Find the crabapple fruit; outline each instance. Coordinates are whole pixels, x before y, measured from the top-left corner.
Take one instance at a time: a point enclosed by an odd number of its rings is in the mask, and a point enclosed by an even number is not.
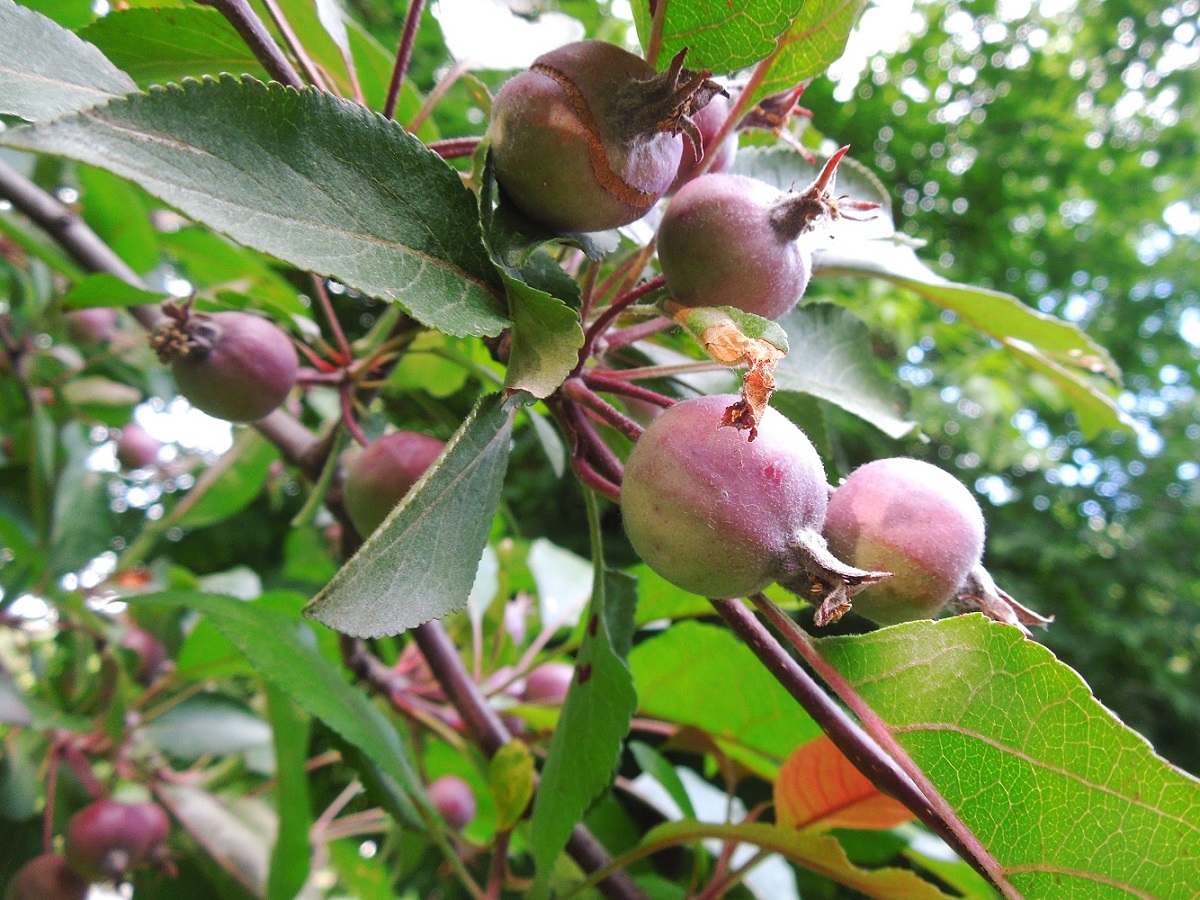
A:
[[[107,799],[92,803],[75,814],[68,824],[65,839],[65,855],[67,863],[76,874],[93,882],[120,880],[130,871],[159,853],[169,834],[170,824],[166,812],[153,802],[132,803]]]
[[[985,529],[983,513],[970,491],[953,476],[934,465],[912,458],[892,458],[873,461],[856,469],[834,493],[829,504],[824,533],[831,551],[856,566],[892,570],[893,577],[864,591],[854,601],[854,610],[883,625],[937,616],[982,559]]]
[[[548,705],[561,705],[565,699],[575,675],[575,667],[567,662],[550,661],[536,667],[526,676],[523,698],[528,703]]]
[[[399,431],[382,436],[348,461],[344,491],[344,502],[351,519],[360,534],[366,537],[376,529],[430,466],[446,445],[443,441],[417,432]]]
[[[722,90],[702,73],[690,73],[682,68],[683,54],[678,55],[667,70],[658,74],[646,61],[609,42],[589,40],[571,43],[538,57],[529,69],[511,78],[496,95],[488,131],[497,181],[511,202],[528,216],[553,229],[566,232],[587,232],[614,228],[638,220],[664,195],[676,177],[685,145],[681,133],[696,134],[690,117]]]
[[[739,401],[736,395],[712,395],[685,400],[664,411],[642,434],[627,460],[621,494],[621,509],[627,534],[635,550],[656,573],[681,588],[710,598],[731,599],[759,592],[775,581],[807,597],[820,596],[820,624],[838,618],[854,591],[887,573],[863,571],[843,564],[829,553],[819,532],[825,519],[828,494],[821,460],[805,434],[775,409],[767,408],[752,442],[739,430],[721,425],[725,410]]]
[[[167,306],[170,319],[153,336],[151,343],[163,361],[170,364],[179,390],[191,404],[207,414],[234,422],[254,422],[264,417],[282,403],[296,382],[298,363],[296,351],[287,335],[269,320],[247,313],[230,311],[206,314]]]
[[[70,870],[61,854],[46,852],[28,861],[17,871],[6,890],[5,900],[83,900],[88,896],[90,884]]]
[[[444,775],[431,782],[428,787],[428,792],[435,808],[447,823],[456,830],[464,829],[474,818],[476,813],[476,802],[475,797],[468,783],[462,778],[456,775]]]

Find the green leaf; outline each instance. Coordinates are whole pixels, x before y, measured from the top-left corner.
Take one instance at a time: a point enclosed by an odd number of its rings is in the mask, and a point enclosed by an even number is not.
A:
[[[755,103],[772,94],[792,89],[801,82],[821,74],[842,55],[850,32],[866,4],[866,0],[806,0],[800,8],[799,13],[778,42],[778,47],[773,56],[762,64],[767,70],[765,77],[751,96],[750,102]]]
[[[271,727],[262,718],[243,703],[229,696],[216,693],[204,693],[184,700],[142,726],[143,735],[159,749],[172,757],[190,762],[207,757],[244,753],[269,747],[272,737]]]
[[[93,0],[21,0],[21,5],[44,15],[56,22],[64,28],[74,30],[84,26],[95,18],[95,13],[93,9]]]
[[[1200,869],[1200,782],[1156,756],[1149,744],[1098,703],[1082,679],[1041,645],[1023,638],[1017,630],[975,615],[885,628],[865,636],[819,640],[820,652],[844,675],[1002,867],[1009,881],[1026,897],[1106,897],[1193,898],[1196,872]]]
[[[508,324],[500,299],[501,283],[481,243],[476,202],[455,171],[396,124],[353,104],[311,89],[300,91],[229,76],[137,94],[85,113],[4,133],[4,143],[24,149],[57,154],[96,165],[132,180],[160,199],[244,244],[273,255],[300,268],[336,278],[368,294],[398,301],[422,323],[454,335],[495,335]]]
[[[182,9],[131,9],[114,11],[94,22],[79,33],[81,37],[96,46],[118,67],[134,79],[141,88],[180,81],[184,78],[227,73],[238,75],[246,74],[266,80],[267,73],[225,17],[213,9],[190,7]]]
[[[125,307],[146,304],[157,304],[164,298],[163,294],[145,290],[132,286],[116,276],[105,273],[98,273],[86,277],[78,282],[60,298],[60,303],[63,308],[69,310],[96,307]]]
[[[309,836],[312,819],[306,767],[310,732],[310,720],[283,692],[269,684],[265,691],[275,754],[276,800],[279,825],[271,857],[266,896],[268,900],[294,900],[307,880],[310,871],[311,855]]]
[[[803,0],[742,0],[736,4],[721,0],[674,0],[667,4],[664,16],[662,48],[657,60],[658,67],[663,69],[680,49],[688,48],[687,66],[692,69],[708,69],[717,74],[726,75],[751,66],[770,55],[776,47],[776,38],[786,30],[799,11],[806,5]],[[635,22],[641,44],[646,47],[649,39],[651,22],[647,2],[635,3]]]
[[[257,602],[247,602],[224,596],[191,592],[173,592],[147,595],[128,599],[194,610],[209,619],[249,660],[262,677],[292,698],[298,705],[356,747],[409,797],[432,815],[427,798],[406,746],[402,742],[396,729],[362,692],[347,683],[342,673],[319,653],[309,625],[292,617],[270,609]]]
[[[584,336],[579,313],[557,298],[503,272],[513,321],[511,348],[505,382],[507,388],[526,391],[538,398],[545,398],[562,384],[578,362],[578,351],[583,346]]]
[[[93,166],[78,167],[78,175],[82,196],[82,210],[84,221],[137,273],[147,272],[158,264],[160,255],[157,232],[151,224],[149,214],[150,198],[126,181]]]
[[[762,849],[780,854],[791,861],[857,891],[861,895],[879,900],[893,900],[902,896],[906,900],[945,900],[945,894],[910,870],[895,868],[871,870],[858,867],[850,861],[835,837],[803,831],[796,831],[761,823],[744,823],[736,825],[712,824],[693,821],[681,821],[659,825],[646,834],[641,846],[667,846],[696,842],[708,838],[755,845]],[[1067,895],[1058,893],[1029,896],[1047,897]]]
[[[82,432],[82,427],[75,423],[62,429],[60,438],[69,458],[58,476],[55,487],[50,565],[51,572],[60,574],[77,570],[110,547],[115,525],[110,507],[107,475],[88,469],[85,461],[93,449]]]
[[[685,817],[694,818],[696,814],[694,807],[681,778],[675,768],[669,761],[650,745],[637,741],[632,741],[628,746],[642,771],[652,776],[667,792],[671,798],[679,807]]]
[[[231,449],[199,479],[192,491],[177,508],[182,510],[177,516],[174,509],[170,515],[171,525],[191,529],[204,527],[222,521],[250,505],[261,492],[271,466],[279,457],[278,449],[255,431],[246,430],[239,435]]]
[[[725,629],[686,620],[635,647],[628,658],[640,699],[639,709],[642,714],[696,727],[712,735],[728,754],[770,781],[775,777],[780,763],[797,745],[822,733],[819,728],[796,704],[792,697],[757,661],[752,652]]]
[[[447,444],[446,448],[417,484],[306,609],[304,614],[343,633],[363,637],[392,635],[465,607],[500,494],[509,453],[513,412],[499,394],[484,398]]]
[[[869,331],[865,324],[845,308],[833,304],[815,303],[796,307],[779,321],[788,334],[791,352],[779,362],[774,372],[779,391],[808,394],[835,404],[867,421],[891,437],[898,438],[913,432],[919,424],[904,417],[907,400],[902,390],[882,374],[871,350]]]
[[[488,768],[488,782],[495,802],[496,812],[496,830],[503,831],[512,829],[524,814],[533,795],[535,776],[534,760],[529,747],[521,740],[513,739],[500,748],[490,761]]]
[[[592,527],[594,580],[584,637],[576,659],[576,674],[571,684],[552,739],[532,813],[531,841],[538,878],[545,880],[582,815],[609,784],[638,701],[631,674],[624,660],[615,651],[609,623],[609,595],[609,582],[600,553],[599,519],[594,496],[589,495],[589,517]]]
[[[53,21],[10,0],[0,0],[0,76],[0,114],[12,114],[31,121],[50,119],[103,103],[138,89],[133,81],[104,57],[102,53]]]

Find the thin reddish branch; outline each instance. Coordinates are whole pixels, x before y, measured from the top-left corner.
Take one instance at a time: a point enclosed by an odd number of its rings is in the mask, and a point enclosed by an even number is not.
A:
[[[598,370],[589,370],[582,375],[584,382],[597,391],[616,394],[664,408],[672,406],[676,401],[657,392],[637,385],[609,378],[602,372]]]
[[[561,389],[564,395],[595,413],[606,423],[620,432],[631,441],[636,442],[644,431],[643,427],[618,410],[590,389],[581,378],[571,378],[566,381]]]
[[[425,0],[411,0],[399,43],[383,111],[383,115],[389,119],[394,118],[398,97],[411,57],[416,35],[425,4]]]

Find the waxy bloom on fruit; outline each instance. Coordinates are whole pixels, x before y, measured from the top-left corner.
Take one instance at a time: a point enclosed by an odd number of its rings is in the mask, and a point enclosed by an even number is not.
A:
[[[823,467],[814,447],[802,431],[774,409],[768,407],[751,442],[745,432],[720,424],[726,409],[740,400],[736,395],[714,395],[682,401],[663,412],[638,439],[626,463],[620,502],[626,530],[634,549],[655,572],[680,588],[712,598],[731,599],[761,591],[775,581],[819,604],[818,620],[833,621],[848,607],[848,596],[887,573],[863,571],[844,564],[829,553],[820,532],[825,516],[828,496]]]

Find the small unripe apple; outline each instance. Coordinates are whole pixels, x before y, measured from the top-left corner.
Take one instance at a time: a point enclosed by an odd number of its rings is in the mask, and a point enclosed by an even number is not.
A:
[[[109,342],[118,331],[118,314],[115,309],[106,307],[90,307],[71,311],[66,316],[67,331],[71,340],[81,345],[94,345]]]
[[[121,428],[116,445],[116,453],[118,461],[125,469],[138,469],[154,465],[163,446],[162,442],[151,436],[142,426],[135,422],[131,422]]]
[[[433,780],[428,787],[428,792],[435,808],[447,823],[456,830],[464,829],[476,816],[476,800],[468,783],[462,778],[456,775],[446,775]]]
[[[135,653],[138,660],[134,676],[139,683],[147,686],[161,673],[168,660],[167,649],[156,636],[138,626],[132,626],[121,639],[120,646]]]
[[[254,422],[264,417],[282,403],[295,384],[298,371],[298,356],[288,336],[269,320],[243,312],[193,313],[187,310],[175,310],[169,322],[155,333],[151,343],[163,361],[169,363],[180,391],[191,404],[207,414],[234,422]]]
[[[641,218],[666,192],[676,177],[683,149],[682,132],[695,130],[689,117],[721,89],[704,77],[683,71],[681,53],[663,73],[658,73],[640,57],[604,41],[579,41],[539,56],[528,70],[510,79],[495,97],[488,131],[497,180],[507,197],[526,215],[559,232],[589,232],[619,227]]]
[[[886,569],[894,573],[893,578],[864,590],[854,601],[854,610],[882,625],[935,617],[952,598],[981,559],[984,547],[985,525],[982,512],[972,493],[950,474],[931,464],[911,458],[891,458],[871,462],[855,470],[833,494],[827,514],[824,533],[831,550],[855,566]]]
[[[67,863],[76,874],[91,881],[120,881],[131,871],[157,854],[169,835],[170,825],[167,815],[161,807],[151,802],[131,803],[108,799],[94,802],[74,815],[68,824],[65,842],[65,855]]]
[[[10,882],[4,896],[6,900],[85,900],[90,888],[90,884],[69,869],[62,855],[55,853],[43,853],[27,862],[19,869]]]
[[[524,701],[532,704],[561,705],[565,699],[575,675],[575,667],[567,662],[551,661],[535,667],[526,678],[523,696]]]
[[[639,555],[656,573],[681,588],[714,599],[731,599],[756,593],[776,581],[808,598],[822,597],[819,617],[823,622],[836,620],[846,605],[846,598],[864,584],[887,575],[846,566],[829,553],[819,533],[825,517],[828,496],[823,467],[814,447],[801,430],[773,408],[767,408],[752,442],[744,431],[721,425],[726,410],[740,401],[736,395],[713,395],[685,400],[664,411],[641,435],[627,460],[621,494],[621,508],[627,535]]]
[[[371,534],[421,477],[445,447],[444,441],[416,432],[400,431],[384,435],[349,460],[347,467],[344,494],[345,506],[357,530],[364,536]]]

